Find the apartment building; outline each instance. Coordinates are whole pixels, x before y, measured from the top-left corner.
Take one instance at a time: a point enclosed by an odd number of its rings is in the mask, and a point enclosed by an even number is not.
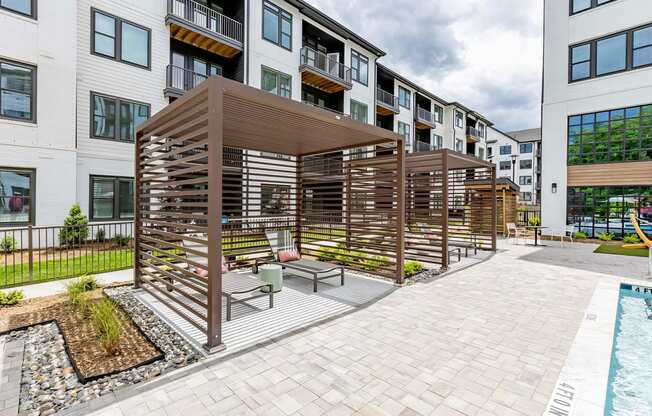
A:
[[[484,158],[488,120],[458,103],[448,103],[377,63],[385,52],[302,0],[141,0],[62,0],[55,2],[32,0],[0,0],[0,28],[14,36],[0,36],[0,68],[3,80],[0,93],[0,227],[61,224],[71,205],[77,201],[93,222],[129,221],[133,216],[133,139],[138,124],[212,75],[220,75],[292,99],[329,110],[365,123],[376,123],[410,137],[411,151],[449,147]],[[265,195],[278,193],[279,189],[260,189]]]
[[[550,229],[558,229],[570,223],[591,236],[611,231],[618,236],[632,232],[627,215],[632,209],[643,218],[652,219],[652,8],[647,0],[570,0],[546,2],[544,16],[544,84],[542,102],[543,175],[542,186],[542,223]]]
[[[504,133],[490,126],[488,134],[487,145],[488,159],[496,165],[498,178],[507,178],[519,185],[520,191],[519,204],[525,205],[538,206],[540,202],[542,165],[541,160],[541,129],[537,128]]]

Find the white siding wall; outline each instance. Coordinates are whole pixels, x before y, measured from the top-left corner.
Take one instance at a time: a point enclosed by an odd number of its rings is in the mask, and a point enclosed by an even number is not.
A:
[[[151,114],[155,114],[167,104],[162,93],[165,87],[165,68],[169,61],[170,38],[169,31],[165,26],[166,2],[157,0],[79,0],[78,5],[78,49],[77,114],[78,161],[77,196],[84,212],[88,213],[89,175],[109,175],[133,177],[134,144],[89,138],[91,114],[90,97],[91,91],[150,104]],[[111,14],[151,29],[151,70],[119,62],[91,54],[91,7]]]

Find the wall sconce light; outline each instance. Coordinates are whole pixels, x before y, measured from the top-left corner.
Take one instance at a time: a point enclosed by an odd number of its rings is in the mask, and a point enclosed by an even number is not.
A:
[[[557,183],[552,183],[552,190],[551,188],[552,193],[557,193]]]

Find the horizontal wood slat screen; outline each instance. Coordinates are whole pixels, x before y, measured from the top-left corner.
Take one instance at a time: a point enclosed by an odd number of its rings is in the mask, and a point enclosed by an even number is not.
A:
[[[586,165],[568,166],[568,186],[607,186],[652,185],[652,161],[644,161],[642,162],[612,163],[606,164]]]

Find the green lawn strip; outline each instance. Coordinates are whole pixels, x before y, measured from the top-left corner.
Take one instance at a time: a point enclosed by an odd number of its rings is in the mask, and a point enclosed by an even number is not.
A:
[[[648,249],[642,249],[624,248],[620,246],[616,245],[606,244],[601,244],[593,253],[608,254],[622,255],[631,256],[644,257],[648,257],[649,253]]]
[[[8,286],[32,283],[63,278],[80,276],[86,274],[94,274],[118,270],[133,267],[133,251],[130,249],[118,250],[67,258],[63,255],[61,259],[53,259],[45,261],[34,262],[33,267],[33,276],[31,282],[29,279],[29,265],[26,263],[4,266],[0,265],[0,286]]]

